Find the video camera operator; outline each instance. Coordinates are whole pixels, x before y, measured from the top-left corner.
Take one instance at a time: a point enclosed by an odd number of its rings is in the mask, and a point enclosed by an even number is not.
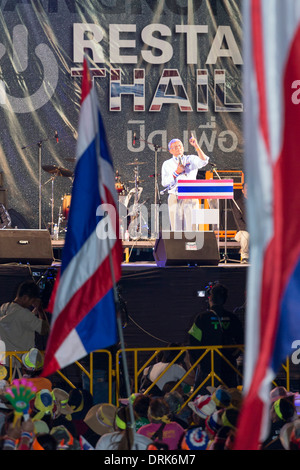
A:
[[[228,296],[228,292],[227,288],[218,282],[214,283],[210,283],[206,290],[206,296],[208,300],[208,309],[198,314],[192,326],[189,331],[189,346],[212,346],[241,345],[244,343],[244,335],[242,325],[238,317],[224,308]],[[229,388],[238,386],[237,375],[233,368],[218,353],[214,353],[214,371]],[[208,354],[200,361],[195,382],[195,389],[204,380],[211,371],[211,355]],[[219,351],[236,369],[237,365],[236,360],[241,351],[237,348],[224,348]],[[202,349],[200,350],[190,350],[190,355],[194,362],[206,351]],[[207,382],[205,386],[210,385]]]

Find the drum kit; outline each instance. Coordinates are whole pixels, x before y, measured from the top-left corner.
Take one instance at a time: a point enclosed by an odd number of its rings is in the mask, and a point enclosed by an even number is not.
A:
[[[141,210],[146,201],[140,203],[140,199],[143,189],[143,188],[140,184],[144,181],[140,179],[139,172],[139,166],[147,163],[145,162],[141,162],[136,159],[132,162],[127,164],[127,166],[133,166],[134,179],[128,182],[134,184],[134,187],[130,189],[127,185],[123,183],[119,174],[118,170],[116,171],[115,182],[115,188],[119,197],[120,232],[122,237],[125,237],[125,233],[129,230],[129,235],[132,240],[136,240],[142,238],[148,238],[148,232],[149,228]]]
[[[121,228],[121,235],[130,228],[131,233],[130,238],[135,239],[140,238],[141,228],[144,229],[143,233],[148,232],[149,228],[141,212],[141,207],[145,204],[146,200],[140,204],[140,199],[143,189],[141,185],[142,181],[139,175],[139,166],[147,163],[136,160],[126,165],[133,167],[134,177],[129,183],[135,185],[130,189],[122,180],[118,170],[115,173],[115,188],[119,198],[119,209],[122,205],[120,212]],[[73,179],[74,173],[69,169],[54,165],[45,165],[41,168],[51,175],[50,179],[44,183],[44,185],[51,181],[52,186],[51,205],[51,223],[48,224],[51,226],[51,234],[54,238],[54,228],[57,224],[58,229],[58,233],[62,232],[66,233],[71,201],[71,194],[64,194],[61,199],[62,203],[59,208],[58,223],[54,223],[54,182],[57,177],[64,177]],[[75,161],[75,159],[68,158],[67,161]]]

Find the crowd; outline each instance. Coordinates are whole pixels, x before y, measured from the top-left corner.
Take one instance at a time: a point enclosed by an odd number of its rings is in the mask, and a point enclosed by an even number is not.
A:
[[[94,404],[92,395],[87,391],[79,389],[72,389],[68,392],[62,388],[52,387],[51,380],[38,377],[43,364],[43,356],[37,349],[33,348],[22,356],[22,376],[9,383],[3,378],[0,383],[0,427],[1,431],[0,448],[4,450],[167,450],[232,450],[240,411],[243,400],[242,392],[239,387],[231,388],[221,385],[216,388],[208,386],[205,394],[198,394],[186,403],[190,392],[184,391],[184,386],[172,391],[175,382],[166,382],[160,395],[140,393],[133,394],[127,399],[121,399],[118,407],[109,403]],[[300,448],[300,423],[295,402],[295,394],[287,391],[284,387],[275,387],[270,394],[270,430],[268,438],[261,445],[261,450],[287,450]],[[1,366],[1,377],[6,373]]]
[[[183,450],[187,451],[206,450],[233,450],[239,415],[243,401],[242,387],[220,362],[215,364],[220,381],[217,387],[197,386],[207,371],[205,361],[201,376],[190,369],[190,359],[196,345],[220,344],[237,345],[228,349],[226,360],[236,366],[242,337],[240,323],[236,317],[224,308],[228,290],[218,284],[211,287],[209,294],[209,308],[197,316],[189,332],[191,351],[186,350],[183,358],[176,343],[169,344],[170,348],[159,355],[157,361],[144,370],[139,392],[120,400],[119,406],[97,399],[102,393],[93,396],[84,387],[67,390],[54,385],[49,378],[42,377],[43,355],[37,347],[29,347],[34,332],[45,333],[48,326],[39,309],[38,292],[31,282],[27,282],[20,287],[15,300],[0,307],[0,331],[8,344],[13,344],[18,336],[26,351],[15,364],[15,376],[7,381],[8,371],[4,360],[0,367],[0,450],[7,450]],[[260,445],[261,450],[283,450],[300,449],[300,422],[297,411],[298,396],[282,387],[275,387],[270,392],[269,435]],[[29,306],[38,310],[35,317],[29,310]],[[27,335],[21,333],[27,328]],[[16,346],[17,351],[23,350]]]

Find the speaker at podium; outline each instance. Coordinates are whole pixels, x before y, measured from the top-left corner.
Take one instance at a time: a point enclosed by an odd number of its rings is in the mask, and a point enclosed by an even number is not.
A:
[[[184,232],[161,232],[155,243],[153,255],[158,267],[173,266],[199,266],[217,266],[220,260],[217,240],[214,232],[210,231]]]

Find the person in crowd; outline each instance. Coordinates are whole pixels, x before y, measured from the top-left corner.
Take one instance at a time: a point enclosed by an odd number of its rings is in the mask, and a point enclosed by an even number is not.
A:
[[[162,166],[162,186],[168,189],[168,205],[170,226],[172,231],[192,231],[192,210],[198,208],[198,201],[193,199],[178,199],[177,191],[178,179],[186,179],[195,180],[199,169],[203,167],[208,163],[209,159],[200,148],[196,139],[192,136],[189,141],[191,145],[195,148],[197,155],[184,155],[184,148],[182,142],[178,139],[172,139],[167,146],[172,157],[164,162]]]
[[[209,445],[209,437],[205,430],[204,430],[200,427],[192,427],[194,428],[187,429],[181,443],[181,449],[184,450],[194,451],[197,450],[207,450]]]
[[[284,450],[282,443],[280,439],[280,432],[283,427],[286,423],[293,422],[297,416],[295,405],[287,398],[279,398],[272,403],[270,413],[270,418],[271,424],[269,434],[262,444],[261,447],[262,450]]]
[[[36,348],[31,348],[27,353],[22,354],[22,368],[21,372],[22,378],[28,379],[35,387],[37,391],[45,389],[52,391],[52,382],[47,378],[41,376],[41,372],[44,364],[44,358],[42,353]]]
[[[239,410],[232,407],[222,410],[221,419],[221,425],[214,436],[209,445],[209,450],[232,450],[233,448],[234,442],[237,426],[239,414]]]
[[[208,301],[210,307],[198,315],[189,331],[189,346],[217,346],[242,345],[244,342],[244,335],[241,323],[235,315],[224,307],[228,294],[228,289],[220,283],[215,283],[210,289]],[[227,387],[236,387],[238,384],[236,371],[232,368],[237,368],[237,358],[240,353],[240,349],[234,348],[223,348],[221,352],[233,367],[232,367],[218,354],[214,354],[214,370],[218,377],[225,383]],[[197,372],[197,378],[194,387],[198,387],[211,371],[211,364],[210,355],[206,355],[200,362]],[[206,351],[202,350],[190,350],[191,358],[195,361]]]
[[[69,393],[61,388],[56,387],[52,389],[55,399],[55,410],[52,422],[52,426],[55,427],[59,426],[63,426],[75,437],[79,437],[76,426],[72,420],[73,408],[68,404],[69,398]]]
[[[163,389],[166,383],[173,381],[178,382],[186,373],[191,366],[188,352],[185,352],[183,356],[182,353],[169,368],[168,366],[176,357],[180,351],[175,349],[173,350],[165,350],[160,361],[144,369],[144,377],[149,378],[149,383],[140,391],[145,391],[153,382],[157,382],[155,384],[149,392],[154,396],[163,396]],[[195,375],[193,370],[184,380],[183,385],[190,387],[194,383]],[[176,343],[171,343],[167,346],[170,348],[174,347],[179,347],[180,345]],[[158,378],[158,377],[163,373],[162,377]]]
[[[112,432],[104,434],[99,440],[96,445],[96,450],[116,450],[120,451],[125,450],[146,450],[148,446],[152,442],[149,438],[137,433],[135,429],[134,423],[131,422],[129,405],[125,406],[122,406],[117,410],[114,425],[115,430]]]
[[[185,401],[183,396],[175,390],[169,392],[164,395],[164,398],[169,406],[170,410],[170,414],[171,420],[176,422],[181,425],[185,429],[187,429],[191,423],[192,419],[192,410],[187,406],[182,407]]]
[[[84,434],[84,437],[94,448],[102,435],[109,433],[116,431],[114,426],[116,414],[117,409],[116,406],[108,403],[103,403],[101,404],[93,405],[87,412],[83,422],[89,427],[89,431]]]
[[[142,426],[146,424],[149,424],[148,414],[149,404],[150,406],[151,397],[147,395],[139,394],[133,399],[132,405],[135,416],[135,427],[136,431]]]
[[[15,299],[11,302],[2,304],[0,308],[0,338],[5,345],[6,351],[28,351],[35,346],[35,333],[42,335],[48,334],[49,330],[49,323],[41,305],[39,288],[35,282],[31,280],[26,280],[19,285]],[[14,361],[17,368],[21,367],[20,361]]]
[[[197,395],[193,401],[189,401],[188,405],[191,409],[193,413],[191,426],[202,427],[200,428],[205,429],[205,422],[207,418],[213,414],[217,410],[216,403],[212,399],[211,395]]]
[[[295,419],[294,421],[287,423],[281,428],[279,436],[280,438],[281,444],[284,450],[300,450],[300,419]]]
[[[161,442],[168,446],[168,450],[175,450],[179,449],[180,443],[184,434],[184,428],[177,423],[171,420],[170,415],[170,409],[166,401],[162,397],[158,397],[151,400],[148,412],[148,417],[151,423],[141,427],[137,432],[137,433],[155,441]]]

